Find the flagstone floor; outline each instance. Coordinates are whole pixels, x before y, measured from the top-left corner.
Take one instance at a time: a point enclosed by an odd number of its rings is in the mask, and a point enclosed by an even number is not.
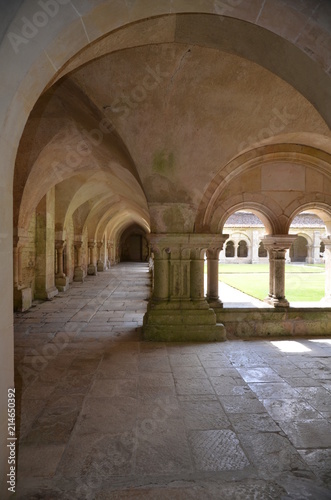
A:
[[[50,302],[38,303],[28,312],[15,315],[15,350],[17,401],[19,417],[18,482],[16,498],[62,500],[150,499],[293,500],[331,500],[331,339],[309,339],[241,341],[232,339],[222,343],[177,344],[144,342],[141,338],[141,325],[150,291],[150,278],[145,264],[122,264],[94,277],[88,277],[83,284],[73,283],[68,291],[60,294]]]

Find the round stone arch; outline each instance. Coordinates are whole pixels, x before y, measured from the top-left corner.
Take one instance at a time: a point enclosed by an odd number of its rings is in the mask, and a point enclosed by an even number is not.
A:
[[[243,210],[251,212],[259,218],[265,226],[266,234],[277,234],[277,220],[271,209],[265,206],[264,201],[264,197],[260,195],[260,202],[250,202],[233,203],[231,206],[230,199],[227,207],[219,206],[215,211],[211,224],[212,232],[222,232],[227,219],[236,212]]]
[[[289,232],[290,227],[294,218],[302,212],[307,211],[313,213],[319,217],[325,223],[326,229],[327,234],[331,234],[331,196],[326,195],[324,201],[316,201],[314,194],[308,195],[303,199],[299,200],[296,207],[290,207],[292,210],[288,217],[287,227],[286,225],[287,232]]]
[[[260,205],[262,215],[268,216],[272,226],[271,234],[287,234],[289,227],[289,218],[291,211],[296,209],[304,200],[325,201],[326,204],[330,203],[327,186],[331,183],[330,171],[331,159],[331,145],[321,137],[317,135],[313,136],[309,144],[293,143],[293,138],[291,133],[287,142],[265,144],[240,154],[234,158],[218,172],[205,191],[201,199],[196,219],[196,228],[201,231],[208,230],[212,227],[215,231],[215,219],[221,219],[224,213],[231,211],[232,205],[241,205],[246,209],[246,205]],[[299,170],[303,191],[294,201],[290,201],[285,208],[266,192],[262,181],[253,188],[251,184],[248,190],[240,193],[240,181],[249,175],[253,176],[258,170],[266,169],[273,165],[283,166],[286,171],[288,165],[293,169]],[[324,151],[317,146],[321,140],[325,147]],[[233,196],[226,198],[228,193],[234,191]],[[313,189],[310,193],[305,192],[308,188]],[[284,191],[292,192],[284,186]],[[306,133],[301,137],[307,140]],[[296,183],[294,174],[292,183]]]
[[[12,276],[12,183],[17,147],[24,127],[30,112],[40,95],[69,60],[77,55],[81,56],[83,49],[97,39],[114,30],[118,30],[123,25],[154,16],[162,16],[186,11],[193,12],[217,13],[213,2],[206,0],[192,0],[187,7],[187,2],[178,2],[178,7],[174,7],[172,2],[147,2],[142,1],[133,2],[131,12],[127,10],[125,2],[103,2],[96,5],[85,1],[81,8],[81,13],[70,11],[70,16],[56,17],[54,25],[40,31],[38,39],[28,40],[28,50],[21,58],[14,54],[9,39],[5,36],[2,41],[1,66],[7,68],[4,74],[3,113],[0,136],[0,144],[3,173],[0,194],[2,218],[1,235],[2,246],[1,277],[4,286],[11,288]],[[311,102],[319,103],[318,107],[326,113],[330,113],[330,108],[322,101],[331,91],[321,92],[321,85],[328,81],[319,64],[315,65],[311,59],[298,48],[291,44],[288,52],[284,46],[278,53],[287,53],[287,62],[292,58],[303,71],[298,71],[290,66],[289,73],[296,76],[300,91],[309,95]],[[0,310],[1,315],[2,347],[1,364],[3,368],[3,386],[12,386],[12,314],[12,298],[10,293],[4,295]],[[35,14],[35,3],[24,1],[16,17],[13,9],[13,27],[18,26],[23,15],[32,20]],[[322,48],[314,45],[310,48],[317,60],[324,59]],[[279,42],[293,39],[293,33],[289,30],[282,40],[279,36]],[[248,21],[244,15],[244,2],[236,16]],[[285,15],[288,9],[280,1],[274,0]],[[274,64],[269,54],[262,51],[265,56],[265,64]],[[1,454],[0,466],[4,465],[5,453]],[[303,79],[303,75],[314,75],[312,83],[309,77]],[[309,18],[302,14],[303,26]],[[70,3],[63,0],[58,2],[61,6]],[[286,66],[280,72],[285,79]],[[302,46],[308,46],[305,35]],[[256,19],[262,4],[257,6]],[[268,28],[272,31],[271,20]],[[209,35],[208,26],[204,31]],[[4,443],[3,432],[0,439]],[[272,20],[273,15],[265,16]],[[283,26],[277,30],[282,33]]]

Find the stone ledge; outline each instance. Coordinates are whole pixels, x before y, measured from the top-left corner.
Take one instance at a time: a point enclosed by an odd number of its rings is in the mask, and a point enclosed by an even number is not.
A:
[[[289,308],[288,310],[262,309],[246,308],[230,309],[224,308],[221,310],[216,311],[217,321],[224,324],[228,338],[240,338],[261,337],[266,338],[284,336],[322,336],[331,335],[331,308],[326,309],[306,308]]]

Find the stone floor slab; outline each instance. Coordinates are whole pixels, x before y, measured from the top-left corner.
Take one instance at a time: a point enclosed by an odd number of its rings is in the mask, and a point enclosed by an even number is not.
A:
[[[230,430],[207,430],[205,431],[191,431],[189,436],[196,468],[197,470],[204,471],[242,470],[250,464],[234,432]]]

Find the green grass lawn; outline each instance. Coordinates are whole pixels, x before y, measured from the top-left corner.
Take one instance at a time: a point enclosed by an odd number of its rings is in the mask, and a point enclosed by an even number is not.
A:
[[[285,279],[286,293],[286,297],[290,302],[305,301],[318,301],[324,296],[325,278],[325,271],[323,265],[286,265],[286,275]],[[269,289],[269,264],[219,264],[219,280],[250,295],[259,299],[263,299],[267,296]]]

